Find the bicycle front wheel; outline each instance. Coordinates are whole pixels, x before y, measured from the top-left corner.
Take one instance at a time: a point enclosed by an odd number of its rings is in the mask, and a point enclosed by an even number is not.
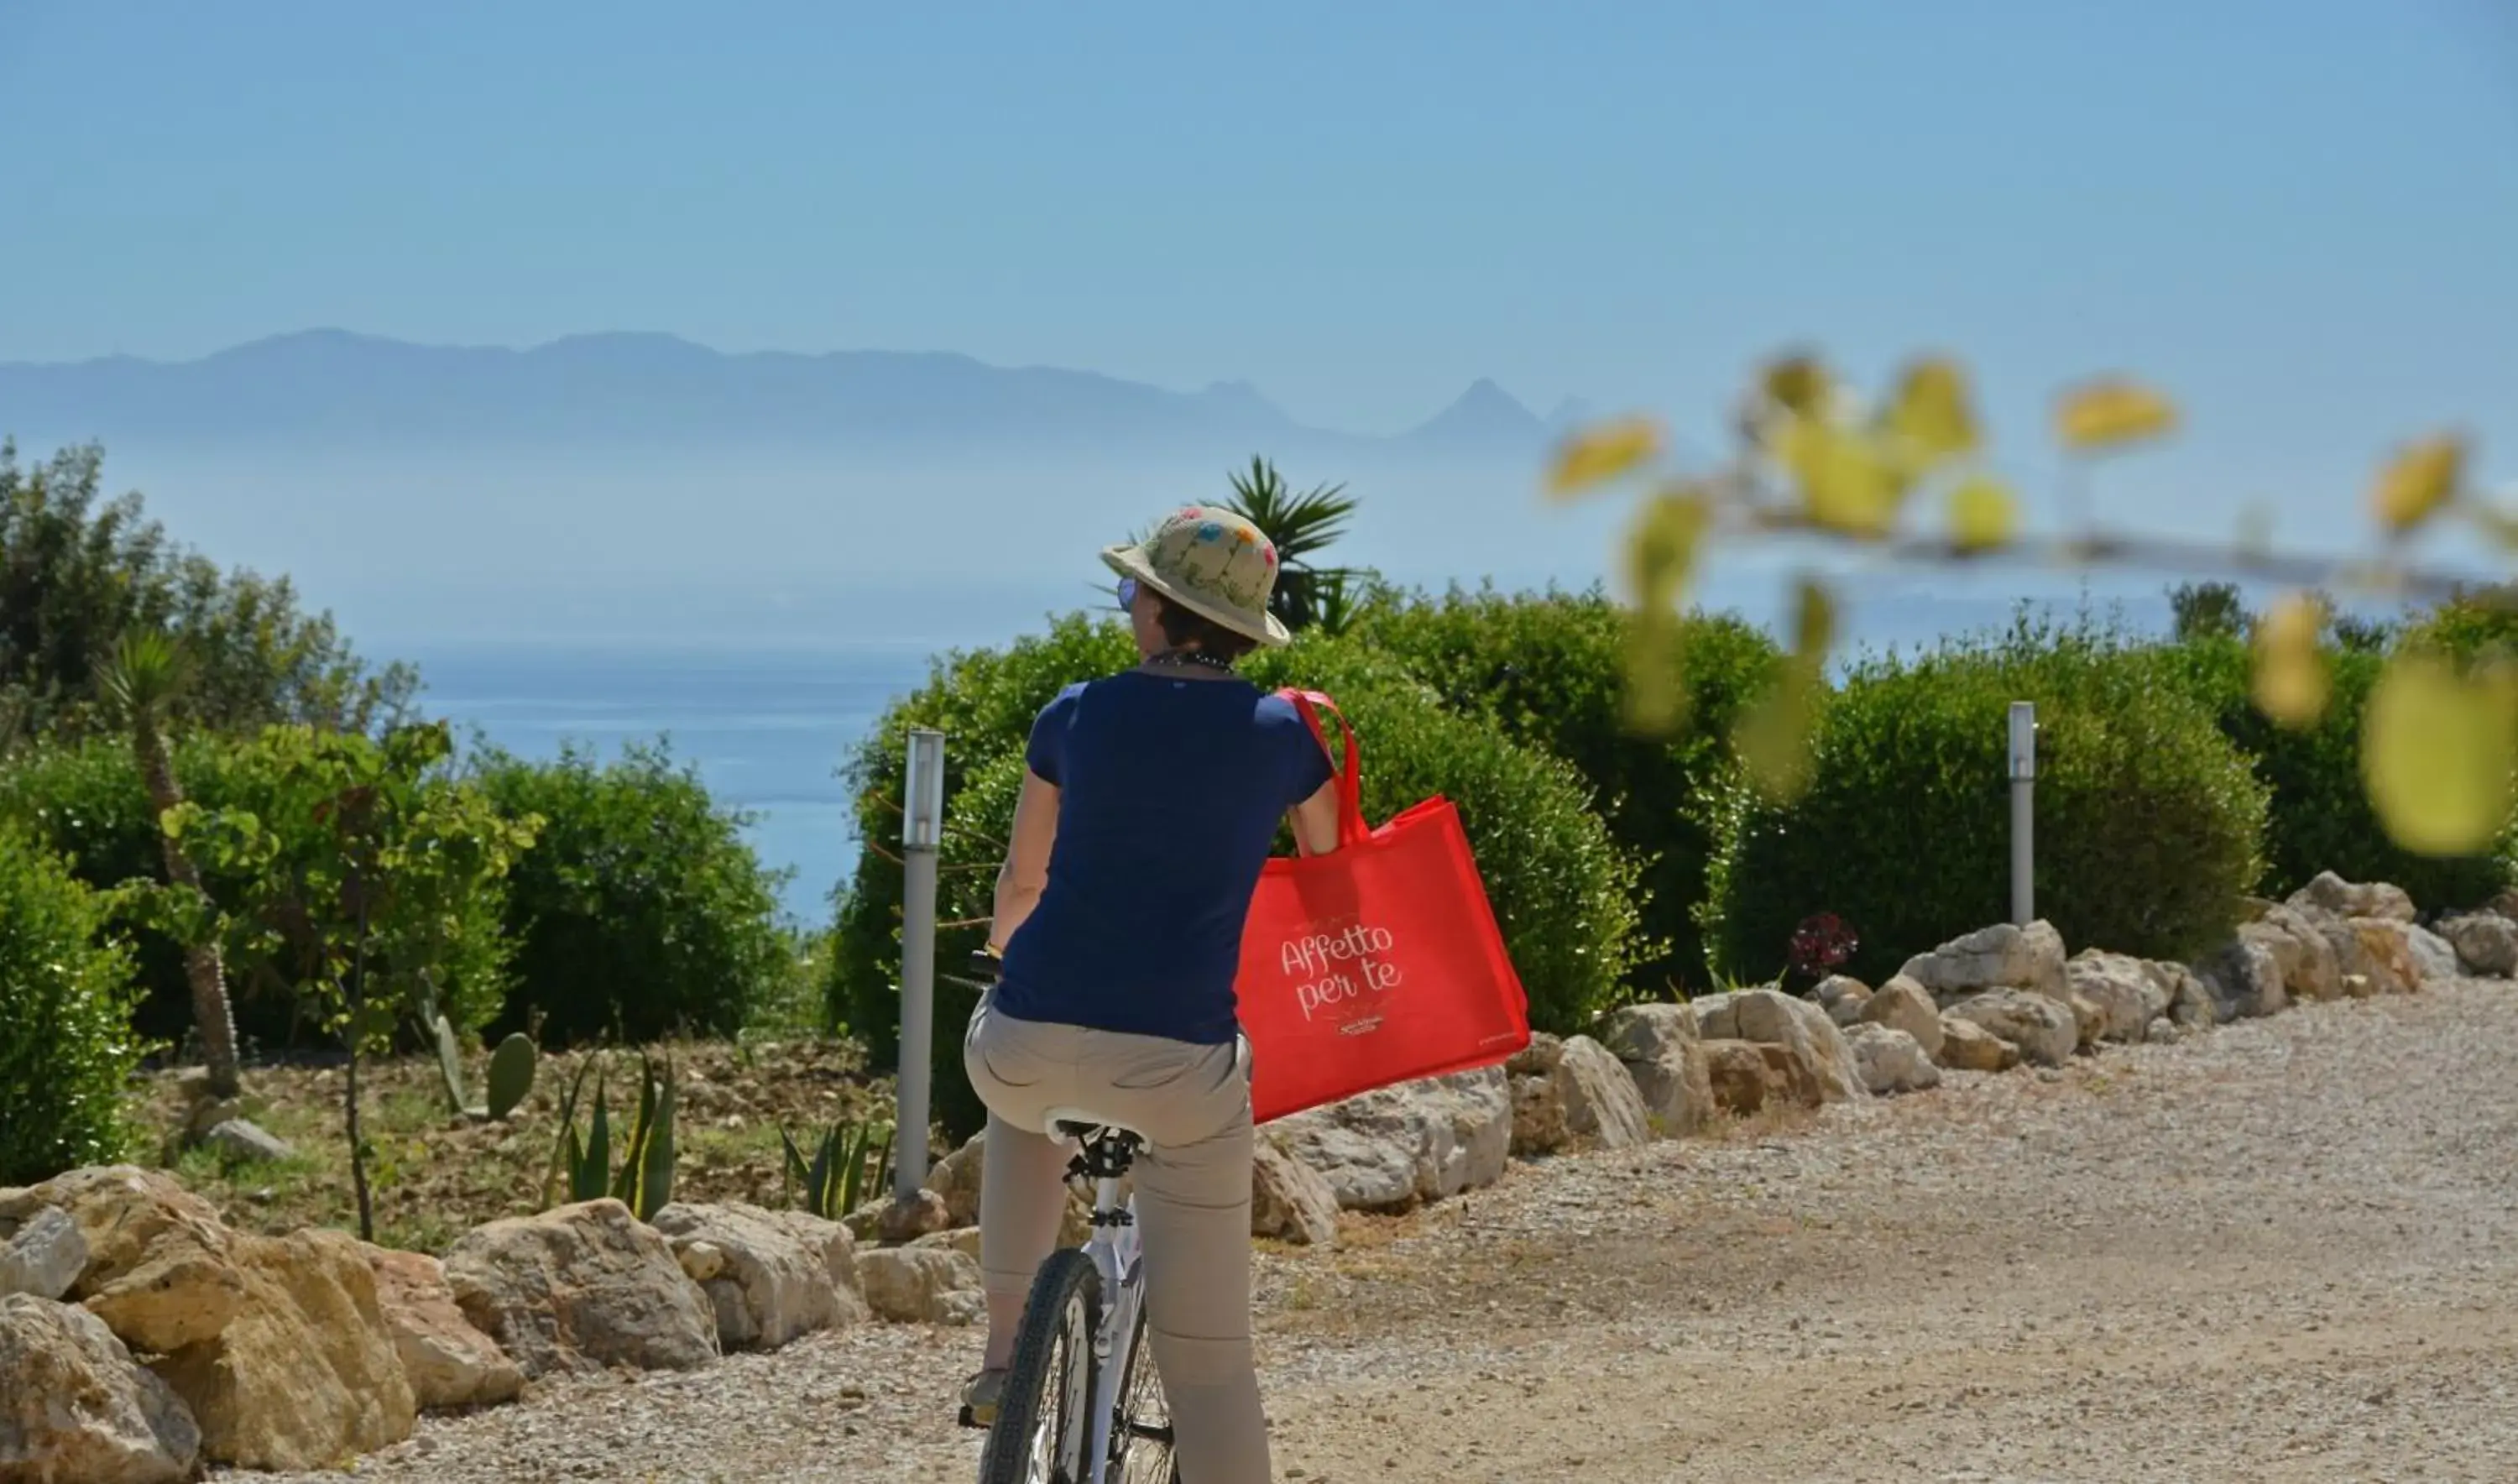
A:
[[[1053,1253],[1038,1272],[1028,1296],[998,1412],[982,1451],[980,1484],[1091,1484],[1082,1477],[1094,1388],[1094,1338],[1102,1314],[1101,1275],[1085,1252],[1071,1248]]]
[[[1112,1458],[1108,1472],[1109,1484],[1178,1484],[1179,1476],[1174,1456],[1174,1432],[1165,1394],[1147,1343],[1147,1314],[1140,1303],[1112,1423]]]

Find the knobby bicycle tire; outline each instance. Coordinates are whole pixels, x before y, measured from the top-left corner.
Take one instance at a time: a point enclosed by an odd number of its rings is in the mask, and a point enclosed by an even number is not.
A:
[[[1066,1472],[1060,1458],[1071,1438],[1080,1438],[1092,1418],[1094,1382],[1093,1336],[1102,1317],[1101,1275],[1089,1256],[1078,1248],[1055,1251],[1039,1270],[1027,1298],[996,1418],[989,1429],[981,1460],[980,1484],[1091,1484]],[[1035,1472],[1034,1443],[1046,1421],[1048,1458]]]

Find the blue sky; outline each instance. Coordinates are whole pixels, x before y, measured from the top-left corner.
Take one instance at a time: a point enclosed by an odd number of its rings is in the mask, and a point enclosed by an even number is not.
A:
[[[2356,488],[2386,440],[2442,418],[2518,442],[2518,18],[2503,0],[1813,0],[1761,4],[1011,4],[297,3],[0,0],[0,360],[195,355],[272,332],[329,325],[426,341],[522,344],[589,329],[668,329],[724,349],[948,348],[1001,363],[1069,365],[1183,388],[1246,377],[1307,422],[1372,432],[1408,426],[1488,374],[1543,413],[1561,398],[1661,408],[1706,427],[1747,364],[1781,343],[1810,338],[1872,375],[1914,347],[1949,346],[1977,367],[2010,438],[2029,442],[2053,387],[2083,371],[2135,367],[2172,387],[2196,414],[2183,491],[2311,480]]]

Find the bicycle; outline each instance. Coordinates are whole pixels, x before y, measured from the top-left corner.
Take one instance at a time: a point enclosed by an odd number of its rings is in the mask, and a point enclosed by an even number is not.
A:
[[[961,1425],[987,1430],[979,1470],[980,1484],[1178,1484],[1169,1411],[1147,1345],[1143,1264],[1132,1195],[1123,1204],[1117,1190],[1146,1142],[1141,1133],[1085,1109],[1056,1108],[1044,1119],[1049,1137],[1077,1146],[1067,1175],[1093,1181],[1092,1235],[1081,1247],[1059,1249],[1042,1264],[1028,1294],[995,1421],[982,1425],[963,1407]],[[995,958],[981,951],[973,955],[970,984],[984,994],[995,979]]]

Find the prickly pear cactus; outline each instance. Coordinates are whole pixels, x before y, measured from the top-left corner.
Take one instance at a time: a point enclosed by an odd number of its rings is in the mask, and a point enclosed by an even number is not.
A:
[[[538,1054],[532,1041],[521,1033],[512,1033],[503,1039],[492,1056],[487,1076],[487,1113],[493,1119],[504,1119],[530,1096],[538,1066]]]
[[[467,1109],[467,1102],[464,1093],[461,1049],[457,1034],[443,1015],[432,1015],[430,1023],[441,1074],[452,1111],[459,1114]]]

